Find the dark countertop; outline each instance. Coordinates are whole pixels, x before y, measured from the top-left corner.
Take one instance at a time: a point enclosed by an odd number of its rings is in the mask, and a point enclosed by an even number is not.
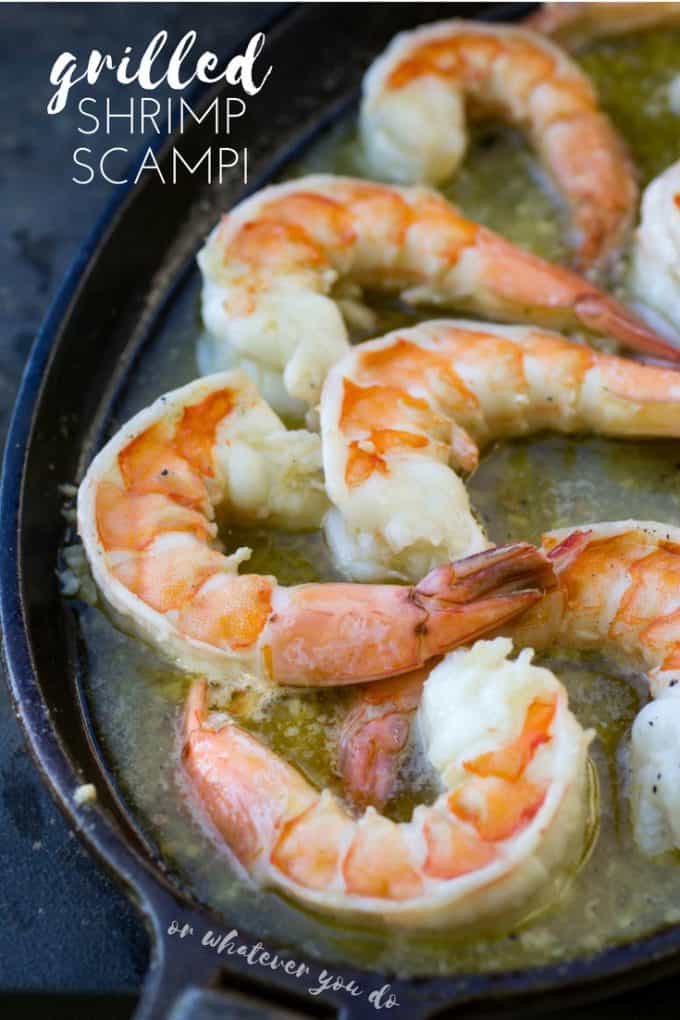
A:
[[[53,59],[65,49],[82,55],[92,47],[119,55],[126,44],[145,43],[162,27],[176,40],[193,27],[207,47],[226,54],[281,8],[282,4],[26,4],[0,6],[0,75],[4,99],[0,132],[0,189],[4,229],[0,237],[0,443],[4,437],[23,365],[40,323],[64,273],[114,187],[98,179],[84,187],[71,182],[71,153],[76,143],[76,104],[57,117],[48,117],[44,109],[52,90],[47,79]],[[42,783],[29,756],[4,686],[0,684],[0,977],[0,1010],[3,1016],[27,1016],[26,994],[43,993],[38,1015],[51,1019],[99,1016],[128,1017],[146,967],[148,948],[145,931],[133,908],[74,837]],[[580,1011],[582,1017],[636,1018],[652,1011],[657,1017],[678,1015],[676,983],[672,980]],[[96,993],[107,998],[78,1007],[69,993]],[[141,137],[130,140],[112,133],[110,144],[128,145],[133,153],[141,146]],[[122,94],[107,80],[106,95]],[[96,86],[88,94],[104,94]]]

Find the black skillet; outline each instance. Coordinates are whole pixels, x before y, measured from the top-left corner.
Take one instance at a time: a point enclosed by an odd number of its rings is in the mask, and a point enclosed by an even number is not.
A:
[[[563,1006],[612,993],[680,968],[680,927],[570,963],[492,975],[406,980],[341,967],[345,983],[352,979],[366,991],[358,999],[341,992],[311,997],[296,978],[250,966],[242,958],[218,956],[201,946],[198,935],[208,929],[229,932],[230,918],[212,913],[166,872],[162,860],[154,857],[100,755],[80,689],[78,636],[75,617],[62,600],[55,571],[63,532],[58,483],[80,478],[102,435],[124,381],[171,303],[179,281],[193,271],[192,258],[218,212],[241,196],[239,189],[216,191],[189,177],[169,188],[148,174],[137,187],[121,188],[74,264],[40,332],[27,366],[8,439],[2,479],[2,556],[0,560],[2,630],[13,698],[37,764],[74,827],[128,891],[143,914],[153,940],[152,960],[136,1019],[208,1020],[218,1016],[377,1016],[365,993],[389,980],[400,1005],[391,1015],[409,1019],[451,1012],[477,1016]],[[259,186],[315,135],[352,106],[363,69],[398,30],[452,15],[516,18],[528,5],[414,4],[310,4],[288,10],[270,29],[264,58],[275,67],[275,81],[254,100],[239,125],[238,144],[250,146],[250,180]],[[197,158],[214,140],[207,122],[185,131],[181,149],[186,159]],[[77,806],[72,795],[81,782],[94,782],[100,796],[94,806]],[[196,936],[184,939],[167,934],[173,921],[192,926]],[[309,960],[309,985],[325,964]],[[240,940],[252,946],[259,938],[239,927]]]

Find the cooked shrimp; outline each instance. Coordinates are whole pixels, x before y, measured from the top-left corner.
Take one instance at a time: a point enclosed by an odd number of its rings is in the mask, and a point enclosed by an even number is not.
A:
[[[630,520],[587,525],[582,528],[557,530],[544,536],[543,545],[558,571],[559,585],[526,620],[511,630],[516,643],[540,648],[557,641],[569,647],[604,650],[623,656],[626,663],[645,670],[654,699],[636,717],[632,734],[632,806],[636,839],[643,850],[654,854],[680,845],[680,648],[680,529],[668,525]]]
[[[510,641],[478,642],[472,650],[451,653],[429,676],[422,705],[422,727],[427,754],[441,779],[442,791],[433,805],[417,807],[410,822],[397,824],[370,808],[356,820],[328,790],[319,793],[297,771],[233,722],[208,717],[206,684],[198,681],[192,689],[186,712],[182,759],[192,796],[243,867],[260,884],[273,887],[315,909],[407,926],[467,925],[493,915],[527,912],[539,891],[553,897],[566,880],[583,845],[587,801],[585,782],[588,734],[583,732],[568,708],[566,692],[549,671],[532,665],[530,651],[509,662]]]
[[[453,173],[463,157],[467,142],[465,115],[502,117],[525,132],[570,208],[580,266],[586,268],[610,256],[620,246],[631,223],[637,200],[635,173],[624,144],[600,107],[588,78],[565,53],[540,35],[516,27],[452,20],[398,34],[370,68],[364,80],[361,120],[362,139],[371,167],[381,175],[400,182],[441,182]]]
[[[680,332],[680,160],[653,180],[645,190],[642,201],[641,222],[636,234],[631,282],[633,290],[640,301],[663,316]],[[680,345],[680,337],[676,331],[677,341]]]
[[[329,373],[321,401],[322,444],[327,492],[334,507],[325,518],[326,535],[336,561],[346,576],[366,581],[390,577],[414,580],[441,562],[485,549],[487,539],[472,513],[465,485],[454,469],[474,469],[479,447],[494,440],[549,429],[567,433],[590,431],[613,436],[680,436],[680,372],[604,355],[537,328],[501,326],[464,321],[444,320],[421,324],[354,347]]]
[[[466,219],[438,194],[421,188],[396,188],[354,179],[319,175],[268,188],[243,202],[218,225],[198,257],[203,276],[202,304],[204,321],[213,342],[202,345],[202,371],[228,368],[235,348],[248,371],[256,370],[256,382],[270,384],[272,374],[281,373],[287,394],[310,405],[316,402],[327,371],[348,350],[348,333],[340,311],[351,294],[355,314],[362,286],[399,292],[406,301],[472,309],[490,318],[535,322],[549,327],[587,330],[611,336],[627,346],[677,360],[679,354],[615,300],[575,274],[530,255],[485,228]]]
[[[680,613],[680,529],[652,522],[626,521],[587,525],[579,529],[563,529],[544,535],[543,544],[556,568],[560,585],[509,629],[516,645],[542,649],[558,643],[569,648],[602,650],[622,656],[627,664],[646,671],[654,700],[644,707],[633,724],[631,746],[631,794],[635,837],[642,850],[653,854],[680,847]],[[382,803],[391,797],[396,779],[400,753],[407,740],[418,697],[418,679],[415,675],[407,697],[399,700],[398,680],[377,685],[374,697],[363,691],[363,705],[355,705],[343,736],[345,760],[352,759],[352,767],[345,766],[343,775],[355,802]],[[370,718],[370,747],[356,721]],[[395,748],[392,733],[399,730],[401,747]]]
[[[523,24],[534,31],[554,37],[562,45],[575,49],[596,38],[620,35],[661,25],[680,24],[680,3],[666,2],[620,2],[609,0],[609,2],[576,2],[544,3],[541,8],[526,19]]]
[[[145,637],[186,669],[208,671],[221,683],[267,681],[297,685],[352,683],[407,671],[507,620],[538,600],[552,581],[552,571],[544,555],[525,543],[489,551],[460,563],[440,566],[415,586],[388,585],[312,584],[283,588],[274,578],[236,572],[251,550],[241,549],[228,557],[219,549],[214,509],[221,506],[233,520],[263,521],[299,529],[318,525],[327,503],[321,477],[319,437],[303,430],[287,431],[242,371],[202,378],[160,398],[121,429],[95,458],[80,488],[78,503],[79,531],[96,580],[108,602]]]

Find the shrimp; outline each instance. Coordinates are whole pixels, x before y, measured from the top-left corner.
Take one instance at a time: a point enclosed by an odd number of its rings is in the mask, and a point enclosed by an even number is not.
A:
[[[429,666],[405,675],[386,679],[358,689],[352,706],[342,723],[339,738],[339,767],[345,794],[358,806],[365,807],[369,804],[381,810],[392,795],[399,766],[409,741],[412,716],[420,702],[423,684],[430,672]]]
[[[429,675],[420,711],[426,751],[443,784],[434,805],[416,807],[410,822],[398,824],[369,808],[356,819],[330,791],[317,792],[297,771],[230,719],[209,717],[205,681],[192,686],[186,710],[181,759],[193,810],[207,820],[255,882],[276,889],[314,909],[371,921],[410,926],[470,925],[490,916],[526,913],[538,895],[555,898],[583,848],[586,812],[586,761],[589,738],[569,711],[566,692],[549,671],[532,665],[530,651],[509,662],[510,640],[498,640],[449,654]]]
[[[604,355],[537,328],[502,326],[458,320],[441,320],[390,333],[384,337],[357,345],[330,371],[322,395],[320,412],[326,488],[333,507],[324,519],[327,542],[344,576],[365,581],[391,578],[413,581],[441,562],[481,551],[489,542],[471,510],[465,485],[455,470],[472,471],[477,464],[479,447],[501,438],[550,429],[567,433],[590,431],[613,436],[680,436],[680,372]]]
[[[680,698],[680,529],[665,524],[627,520],[552,531],[543,537],[543,544],[558,572],[559,586],[548,595],[536,612],[530,611],[526,624],[510,629],[515,643],[540,648],[556,641],[578,649],[601,649],[623,657],[626,663],[644,669],[654,700],[643,708],[633,724],[631,746],[633,820],[636,840],[647,854],[680,847]]]
[[[559,586],[508,630],[516,646],[546,649],[555,643],[580,650],[603,650],[623,657],[627,664],[645,670],[653,698],[638,714],[633,724],[630,749],[632,814],[635,838],[643,851],[653,855],[680,846],[680,602],[680,529],[662,523],[629,521],[594,524],[551,532],[543,537],[543,546],[556,568]],[[401,732],[402,747],[406,743],[418,700],[418,684],[415,680],[407,701],[399,703],[395,720],[394,699],[386,682],[376,689],[383,703],[364,701],[363,718],[371,715],[374,737],[371,756],[366,755],[358,719],[362,707],[356,705],[343,733],[345,757],[353,758],[353,767],[343,771],[352,799],[362,803],[388,800],[393,790],[400,755],[377,722],[382,716]]]
[[[641,222],[635,237],[631,282],[632,289],[639,300],[654,311],[659,313],[676,328],[676,343],[680,344],[680,231],[680,160],[653,180],[645,190],[642,201]]]
[[[281,372],[285,399],[277,397],[274,404],[289,412],[292,399],[298,411],[317,401],[328,369],[348,351],[348,331],[339,308],[358,310],[361,286],[396,291],[408,302],[473,309],[485,316],[503,320],[536,322],[551,328],[587,330],[612,337],[631,348],[678,360],[678,352],[632,315],[625,307],[577,275],[522,251],[487,229],[466,219],[437,193],[421,188],[397,188],[350,178],[316,175],[265,189],[238,205],[215,229],[197,258],[203,275],[202,311],[209,338],[201,347],[200,365],[203,373],[229,367],[236,351],[243,365],[274,400]]]
[[[541,598],[555,578],[545,556],[525,543],[492,550],[461,562],[441,565],[416,585],[306,584],[285,588],[272,577],[237,573],[251,551],[243,548],[228,556],[220,550],[215,519],[216,507],[226,511],[231,520],[262,522],[300,529],[318,526],[327,503],[321,475],[320,437],[303,430],[287,431],[244,373],[235,371],[202,378],[160,398],[123,427],[94,459],[78,492],[78,527],[95,579],[107,600],[141,635],[187,670],[206,672],[222,685],[267,683],[309,685],[353,683],[408,671],[510,618]]]
[[[600,108],[589,80],[564,52],[541,36],[521,28],[454,20],[428,25],[396,36],[382,55],[371,66],[364,79],[361,112],[361,133],[369,164],[376,173],[402,183],[419,182],[438,183],[450,176],[461,162],[466,146],[465,116],[501,116],[525,132],[570,209],[580,267],[587,268],[605,260],[619,248],[632,221],[637,199],[635,172],[624,143]]]
[[[523,23],[528,29],[554,37],[560,45],[575,49],[596,38],[620,35],[661,25],[680,25],[680,3],[668,2],[612,2],[576,2],[544,3],[539,10],[528,17]]]

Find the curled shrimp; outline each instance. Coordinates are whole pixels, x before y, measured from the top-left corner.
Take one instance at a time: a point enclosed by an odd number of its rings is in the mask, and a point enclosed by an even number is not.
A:
[[[509,630],[515,645],[543,649],[558,643],[573,649],[607,651],[623,659],[627,665],[645,670],[654,699],[636,717],[632,730],[630,760],[632,770],[631,797],[635,839],[645,852],[653,854],[680,847],[680,597],[680,529],[662,523],[631,521],[591,524],[575,529],[562,529],[544,535],[543,546],[557,570],[558,586]],[[391,796],[396,780],[400,753],[406,741],[418,701],[418,677],[414,677],[408,700],[398,701],[398,681],[380,684],[373,699],[364,694],[362,704],[356,704],[341,736],[345,754],[343,775],[350,794],[356,802],[383,802]],[[386,728],[381,729],[377,720],[389,717],[392,728],[400,728],[401,746],[396,749]],[[372,724],[371,745],[359,722],[363,719]]]
[[[251,551],[244,548],[227,557],[220,548],[214,511],[220,507],[232,520],[270,523],[300,529],[317,526],[327,505],[320,469],[319,437],[304,430],[287,431],[242,371],[202,378],[162,397],[123,427],[94,459],[78,492],[78,527],[95,579],[108,602],[148,640],[187,670],[208,672],[219,683],[275,682],[301,686],[352,683],[405,672],[507,620],[537,601],[553,581],[552,570],[543,554],[523,543],[488,551],[464,561],[439,566],[416,585],[306,584],[285,588],[272,577],[237,573]]]
[[[205,682],[193,686],[185,714],[182,758],[193,805],[199,806],[246,871],[260,884],[278,889],[313,909],[406,926],[469,925],[487,917],[527,911],[532,900],[549,879],[553,892],[564,880],[583,844],[585,809],[585,763],[589,739],[569,711],[565,691],[549,671],[532,666],[530,651],[509,662],[510,641],[478,642],[472,650],[451,653],[429,676],[420,713],[426,751],[441,780],[442,791],[432,805],[416,807],[410,822],[397,824],[370,808],[355,819],[331,792],[315,790],[297,771],[231,720],[210,720]]]
[[[632,733],[632,802],[635,836],[641,848],[650,854],[680,847],[680,669],[680,529],[660,523],[628,520],[553,531],[543,537],[543,544],[558,572],[559,584],[535,612],[531,611],[525,624],[511,629],[517,644],[544,647],[557,641],[577,649],[605,649],[624,659],[627,664],[645,671],[654,700],[643,708],[634,721]]]
[[[278,406],[287,411],[290,399],[315,404],[328,369],[348,350],[348,332],[339,307],[356,309],[362,286],[397,292],[408,302],[471,309],[495,319],[534,322],[557,329],[583,329],[611,337],[632,348],[677,360],[679,354],[619,303],[577,275],[522,251],[491,231],[467,219],[435,192],[421,188],[397,188],[350,178],[316,175],[265,189],[237,206],[215,229],[197,258],[203,275],[202,308],[210,339],[202,346],[201,367],[204,372],[228,367],[236,350],[244,366]],[[285,397],[274,398],[276,381],[282,372]]]
[[[668,168],[650,183],[645,190],[642,201],[641,220],[635,239],[631,281],[632,290],[642,303],[662,316],[675,327],[677,337],[680,330],[680,160]]]
[[[562,45],[575,49],[596,38],[620,35],[661,25],[680,25],[680,3],[668,2],[618,2],[611,0],[608,2],[548,2],[524,21],[524,25],[533,31],[552,36]]]
[[[478,552],[487,546],[487,538],[471,511],[466,488],[456,470],[474,470],[480,447],[494,440],[549,429],[567,433],[593,431],[604,435],[629,437],[680,436],[680,372],[601,354],[538,328],[505,326],[441,319],[356,345],[329,373],[321,398],[321,426],[326,488],[334,508],[325,517],[326,536],[337,564],[346,576],[366,581],[388,577],[413,580],[443,561]]]
[[[541,36],[521,28],[453,20],[430,25],[397,35],[382,55],[371,66],[364,80],[361,114],[362,137],[369,162],[377,173],[397,181],[438,183],[452,174],[463,157],[467,142],[465,116],[501,116],[524,131],[569,206],[577,241],[577,261],[584,269],[610,256],[621,245],[634,214],[637,192],[634,169],[622,140],[600,108],[588,78],[559,48]]]

